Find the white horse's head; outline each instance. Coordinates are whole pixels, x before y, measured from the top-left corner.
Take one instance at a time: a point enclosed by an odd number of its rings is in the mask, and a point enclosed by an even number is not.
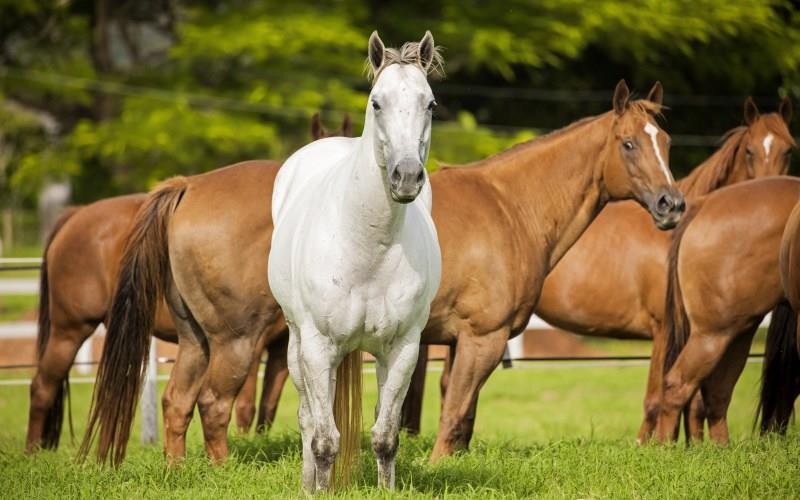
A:
[[[374,81],[367,108],[367,123],[372,122],[374,127],[365,127],[366,133],[372,133],[375,157],[379,166],[385,171],[392,199],[401,203],[408,203],[414,200],[420,192],[426,180],[424,166],[428,157],[431,135],[431,121],[436,102],[427,80],[427,74],[441,66],[441,59],[435,47],[431,33],[427,31],[419,43],[406,43],[399,49],[387,49],[375,31],[369,39],[368,60]]]

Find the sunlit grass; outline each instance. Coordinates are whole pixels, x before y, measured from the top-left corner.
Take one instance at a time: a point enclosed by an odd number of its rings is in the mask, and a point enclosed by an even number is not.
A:
[[[646,367],[520,364],[520,369],[496,371],[483,390],[472,450],[432,466],[428,462],[438,418],[438,373],[428,373],[422,437],[401,439],[397,472],[398,496],[547,498],[726,498],[737,497],[796,498],[800,489],[800,435],[795,428],[785,439],[758,439],[751,431],[760,364],[749,363],[738,387],[729,413],[733,444],[725,448],[707,444],[686,448],[683,444],[667,447],[635,445],[634,438],[639,422]],[[138,444],[138,422],[127,460],[118,470],[74,463],[75,448],[65,433],[63,449],[27,457],[22,454],[27,407],[27,386],[0,386],[0,486],[16,498],[87,497],[110,498],[260,498],[300,497],[300,440],[296,430],[296,392],[287,386],[274,429],[267,437],[231,437],[233,457],[224,466],[211,467],[205,458],[198,422],[193,423],[189,435],[189,459],[180,468],[167,469],[160,449]],[[386,496],[375,488],[376,472],[365,429],[361,472],[353,487],[340,495],[353,498]],[[82,433],[91,385],[73,384],[77,432]],[[373,373],[365,375],[365,426],[370,425],[375,395]],[[25,378],[20,371],[3,378]]]

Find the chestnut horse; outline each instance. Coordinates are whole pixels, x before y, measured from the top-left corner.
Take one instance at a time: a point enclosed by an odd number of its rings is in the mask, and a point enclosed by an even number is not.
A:
[[[632,200],[607,205],[585,232],[569,250],[546,278],[536,310],[537,314],[551,325],[583,335],[635,339],[650,339],[662,335],[664,298],[666,287],[666,259],[670,241],[669,233],[655,229],[647,216]],[[773,114],[761,115],[752,99],[748,98],[744,105],[744,125],[726,133],[720,148],[686,177],[676,182],[688,203],[720,187],[753,178],[785,174],[789,165],[788,158],[770,162],[761,154],[753,155],[746,151],[759,151],[768,136],[771,142],[790,135],[787,128],[792,112],[791,101],[786,97],[781,103],[779,112],[783,119]],[[656,342],[651,362],[644,407],[644,417],[638,437],[640,443],[648,439],[655,425],[657,415],[663,364],[663,342]],[[425,358],[423,353],[410,391],[405,403],[404,426],[411,434],[419,431]],[[447,358],[442,379],[442,395],[446,392],[449,363]],[[695,420],[691,426],[694,436],[702,435],[702,423]],[[624,233],[617,231],[621,227],[627,228]]]
[[[729,438],[726,416],[733,389],[745,365],[753,336],[764,316],[786,299],[779,273],[779,256],[782,237],[789,216],[800,195],[800,179],[782,176],[749,181],[718,190],[695,202],[682,223],[674,233],[669,255],[669,268],[665,312],[667,340],[662,398],[656,430],[657,439],[662,442],[675,438],[680,411],[698,389],[702,392],[711,440],[726,444]],[[756,153],[768,155],[770,161],[783,161],[794,146],[791,136],[784,136]],[[770,326],[776,328],[781,321],[779,313]]]
[[[524,330],[537,302],[544,278],[610,200],[634,198],[648,210],[660,228],[671,229],[683,213],[684,202],[667,168],[669,138],[653,121],[660,108],[663,92],[660,84],[655,85],[645,100],[629,102],[629,90],[623,81],[615,89],[612,112],[581,120],[564,129],[517,146],[505,152],[469,166],[443,169],[432,175],[433,213],[442,249],[443,266],[442,283],[432,305],[430,319],[422,338],[424,343],[455,345],[455,355],[432,460],[467,447],[472,433],[479,390],[501,359],[507,340]]]
[[[787,302],[782,302],[773,310],[771,323],[767,335],[759,404],[760,433],[775,432],[784,434],[794,413],[795,402],[800,392],[800,332],[798,325],[797,316],[800,311],[800,235],[800,202],[793,209],[785,226],[781,244],[779,261],[781,282]]]
[[[69,392],[69,370],[80,347],[106,318],[115,286],[124,244],[134,217],[146,199],[146,194],[135,194],[102,200],[86,206],[65,211],[50,234],[44,250],[40,278],[37,347],[37,369],[31,384],[31,400],[26,448],[29,453],[39,447],[57,448],[63,420],[64,401]],[[270,345],[257,426],[259,432],[270,425],[274,417],[280,392],[287,376],[285,338]],[[240,432],[248,432],[255,414],[254,403],[260,356],[256,356],[250,376],[237,398],[237,424]],[[177,343],[177,335],[165,304],[161,303],[157,309],[154,335],[160,340]],[[346,115],[340,129],[332,131],[325,129],[317,112],[311,119],[311,134],[313,139],[352,134],[351,118]],[[273,328],[285,332],[285,326],[281,318]],[[263,352],[263,345],[258,345],[257,353]]]

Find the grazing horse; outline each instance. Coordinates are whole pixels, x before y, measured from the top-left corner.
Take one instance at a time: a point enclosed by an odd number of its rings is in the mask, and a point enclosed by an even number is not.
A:
[[[69,370],[80,347],[106,318],[115,286],[125,241],[136,213],[145,202],[146,194],[135,194],[102,200],[80,208],[69,209],[62,214],[46,242],[40,276],[37,347],[37,369],[31,384],[31,400],[26,448],[29,453],[40,447],[57,448],[63,420],[64,402],[69,392]],[[268,346],[269,354],[257,424],[257,430],[262,431],[271,424],[277,407],[278,397],[286,377],[285,358],[285,342],[280,339]],[[251,427],[255,411],[254,403],[260,355],[256,355],[248,382],[237,397],[237,426],[242,433]],[[175,343],[178,339],[166,305],[162,301],[157,309],[154,335],[159,339]],[[321,124],[318,112],[311,119],[311,134],[313,139],[343,135],[348,136],[353,132],[350,116],[346,115],[339,130],[328,131]],[[270,327],[284,332],[285,328],[281,319]],[[263,353],[263,345],[258,345],[256,353]],[[269,167],[267,175],[276,169]]]
[[[785,433],[794,412],[795,402],[800,393],[800,330],[797,316],[800,309],[800,241],[800,202],[791,212],[782,237],[779,260],[781,282],[786,301],[779,303],[773,311],[767,335],[761,385],[758,415],[761,433],[774,432]]]
[[[329,489],[333,464],[342,440],[342,461],[346,471],[353,450],[346,445],[354,436],[356,450],[360,444],[361,349],[375,356],[379,397],[371,444],[377,459],[379,485],[394,489],[400,411],[417,358],[421,331],[427,322],[430,304],[439,285],[441,258],[427,195],[418,197],[427,181],[424,165],[428,156],[434,98],[425,75],[437,66],[437,54],[429,31],[419,43],[407,43],[398,50],[386,49],[375,31],[369,41],[369,64],[375,76],[361,138],[335,141],[342,152],[333,155],[318,144],[310,144],[290,157],[277,177],[273,197],[274,232],[268,267],[270,287],[283,310],[290,332],[288,355],[290,373],[300,396],[299,420],[303,444],[303,486],[309,491]],[[334,417],[334,393],[349,394],[354,403],[353,414]],[[336,371],[340,364],[348,369]]]
[[[779,256],[782,236],[789,216],[800,195],[800,179],[782,176],[749,181],[720,189],[695,202],[674,234],[670,252],[665,312],[667,340],[662,395],[655,437],[661,442],[675,439],[680,411],[699,388],[703,396],[710,438],[717,443],[727,443],[729,438],[726,416],[734,386],[744,368],[754,334],[765,314],[786,300],[779,273]],[[788,134],[757,153],[767,155],[770,161],[781,161],[795,146]]]
[[[628,87],[622,80],[615,89],[612,111],[578,121],[571,126],[526,143],[472,165],[440,170],[432,175],[433,215],[442,249],[443,268],[442,283],[432,305],[430,319],[423,333],[423,343],[455,345],[451,376],[442,409],[439,431],[432,455],[433,460],[468,446],[473,428],[479,390],[501,360],[507,339],[523,332],[534,309],[545,277],[609,201],[634,198],[649,211],[657,226],[668,230],[678,222],[685,205],[668,168],[668,135],[656,125],[655,118],[661,108],[663,90],[657,82],[645,100],[630,101]]]
[[[657,230],[643,211],[632,201],[608,204],[546,278],[536,310],[538,315],[554,326],[584,335],[636,339],[650,339],[663,336],[663,311],[666,286],[666,259],[670,242],[669,232]],[[697,198],[723,186],[757,177],[786,174],[789,159],[770,162],[762,155],[748,155],[747,150],[758,151],[767,140],[772,142],[788,135],[787,125],[791,118],[791,101],[785,98],[780,105],[781,118],[775,115],[760,115],[752,99],[748,98],[744,105],[744,126],[733,129],[724,135],[721,147],[687,176],[676,183],[690,205]],[[647,441],[654,427],[657,415],[663,364],[663,342],[655,341],[644,405],[645,415],[638,437],[640,442]],[[418,432],[421,408],[421,389],[425,374],[424,367],[417,371],[405,404],[413,412],[404,413],[404,425],[413,433]],[[441,383],[443,396],[446,391],[449,362],[447,357]],[[702,433],[702,421],[693,420],[691,425],[693,434]],[[425,357],[421,352],[420,365],[424,365]]]

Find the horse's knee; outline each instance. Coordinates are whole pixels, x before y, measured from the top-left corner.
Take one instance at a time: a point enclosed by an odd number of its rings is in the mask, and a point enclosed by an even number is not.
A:
[[[385,432],[381,432],[373,431],[372,436],[372,448],[378,460],[383,461],[391,460],[395,457],[399,444],[399,438],[397,434],[393,435]]]
[[[645,420],[649,422],[654,422],[657,420],[659,412],[661,407],[659,398],[647,398],[644,403],[644,410]]]
[[[681,408],[685,402],[681,393],[684,385],[677,375],[669,375],[664,379],[663,388],[663,392],[661,402],[661,411],[675,411]]]
[[[332,465],[339,450],[339,439],[337,435],[319,432],[316,432],[313,438],[312,437],[311,448],[312,452],[318,465],[327,467]]]

